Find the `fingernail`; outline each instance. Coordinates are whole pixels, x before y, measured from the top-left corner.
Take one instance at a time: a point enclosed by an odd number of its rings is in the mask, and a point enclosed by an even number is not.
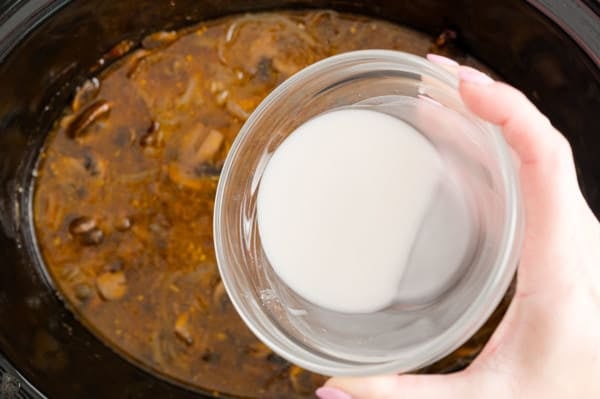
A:
[[[449,58],[439,55],[430,53],[426,55],[426,58],[430,61],[438,64],[450,66],[459,66],[458,62],[455,61]]]
[[[321,399],[352,399],[350,395],[336,388],[330,387],[321,387],[316,390],[316,396]]]
[[[467,66],[460,66],[458,71],[458,75],[461,81],[467,82],[480,85],[488,85],[494,82],[492,78],[486,74],[475,69]]]

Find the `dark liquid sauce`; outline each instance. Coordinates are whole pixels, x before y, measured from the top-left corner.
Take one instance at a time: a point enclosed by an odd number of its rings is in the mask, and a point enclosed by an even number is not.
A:
[[[373,48],[395,49],[423,55],[430,51],[447,52],[448,31],[435,40],[420,33],[382,21],[324,11],[254,14],[219,19],[177,32],[159,32],[145,38],[139,49],[131,49],[132,43],[122,42],[111,51],[111,57],[127,54],[80,88],[50,133],[41,156],[34,201],[34,215],[38,243],[46,265],[59,291],[81,320],[105,341],[135,362],[178,382],[209,391],[248,397],[275,398],[308,397],[325,379],[287,363],[258,341],[244,325],[227,298],[217,270],[212,238],[212,217],[215,192],[220,169],[235,136],[249,114],[273,88],[300,69],[323,58],[346,51]],[[465,365],[478,352],[490,333],[491,326],[458,352],[437,365],[443,372]],[[476,63],[454,54],[461,62]]]

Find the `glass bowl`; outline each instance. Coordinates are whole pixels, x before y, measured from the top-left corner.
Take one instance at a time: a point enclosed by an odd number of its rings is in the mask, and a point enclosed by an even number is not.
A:
[[[225,162],[217,192],[214,217],[214,239],[220,273],[229,296],[241,317],[256,336],[278,354],[303,368],[326,375],[368,375],[416,370],[440,359],[462,345],[482,326],[501,300],[514,275],[521,247],[523,221],[517,172],[509,148],[497,127],[483,121],[466,109],[459,96],[457,76],[421,57],[395,51],[367,50],[347,53],[325,59],[302,70],[277,87],[256,109],[240,131]],[[448,178],[454,182],[467,207],[472,233],[469,255],[444,289],[426,298],[411,294],[380,311],[358,314],[337,312],[319,307],[296,294],[275,273],[263,250],[257,224],[257,196],[264,170],[275,149],[301,124],[323,112],[345,108],[369,109],[389,114],[410,124],[436,148],[445,162]],[[441,201],[437,211],[446,218],[449,228],[443,233],[431,233],[420,236],[421,253],[432,262],[443,263],[447,255],[442,244],[451,237],[453,223],[462,223],[465,215],[452,215]]]

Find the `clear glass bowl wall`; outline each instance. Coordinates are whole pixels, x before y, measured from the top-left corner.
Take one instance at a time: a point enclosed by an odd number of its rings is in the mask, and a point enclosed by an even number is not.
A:
[[[483,324],[501,300],[514,274],[520,247],[522,224],[517,177],[508,148],[497,128],[480,120],[465,108],[457,93],[457,77],[419,57],[397,52],[368,50],[330,58],[305,69],[278,87],[257,109],[243,127],[230,152],[220,180],[215,209],[215,240],[219,265],[224,283],[237,310],[256,335],[279,354],[307,369],[330,375],[359,375],[413,370],[431,363],[460,346]],[[262,173],[272,153],[297,126],[326,110],[349,106],[372,109],[394,115],[410,123],[437,147],[449,150],[455,174],[465,192],[478,224],[478,243],[471,261],[453,287],[431,302],[417,306],[394,305],[373,314],[342,314],[317,307],[295,294],[275,274],[262,249],[256,221],[256,197]]]

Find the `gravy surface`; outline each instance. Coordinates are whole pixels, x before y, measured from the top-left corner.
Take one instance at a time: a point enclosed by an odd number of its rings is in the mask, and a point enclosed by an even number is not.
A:
[[[119,43],[111,52],[112,56],[125,55],[98,75],[83,84],[49,134],[40,159],[34,202],[34,216],[38,243],[46,265],[56,285],[70,307],[86,325],[127,358],[169,378],[206,391],[248,397],[275,398],[309,398],[324,379],[287,363],[256,340],[238,317],[226,295],[217,270],[212,238],[212,216],[215,191],[221,166],[235,136],[249,114],[274,87],[300,69],[330,55],[353,50],[373,48],[395,49],[423,55],[438,48],[431,37],[384,21],[326,11],[311,11],[239,15],[211,21],[177,32],[157,32],[145,38],[136,50],[130,42]]]

